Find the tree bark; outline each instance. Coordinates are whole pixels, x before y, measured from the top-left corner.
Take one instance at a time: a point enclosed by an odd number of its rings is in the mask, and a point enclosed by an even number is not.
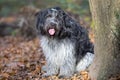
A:
[[[117,77],[115,76],[120,75],[120,0],[89,0],[90,7],[92,15],[93,22],[95,27],[95,57],[93,62],[91,66],[90,67],[90,71],[89,73],[92,80],[108,80],[112,78],[113,77]]]

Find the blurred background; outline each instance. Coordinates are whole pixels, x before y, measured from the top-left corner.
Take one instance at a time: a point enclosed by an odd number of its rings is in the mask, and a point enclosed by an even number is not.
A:
[[[84,28],[85,26],[88,30],[90,29],[90,25],[92,26],[90,10],[89,9],[89,5],[88,0],[0,0],[0,36],[12,35],[13,36],[17,35],[17,36],[22,34],[22,36],[30,38],[32,37],[32,38],[36,36],[36,34],[34,30],[35,26],[35,18],[34,14],[38,11],[42,9],[51,7],[58,6],[65,10],[70,15],[79,22],[80,22],[80,23]]]
[[[55,6],[59,6],[68,11],[70,11],[77,14],[82,15],[89,15],[89,9],[88,0],[0,0],[0,11],[1,9],[0,13],[0,17],[5,16],[7,16],[13,14],[18,13],[21,8],[25,6],[33,6],[41,9]]]

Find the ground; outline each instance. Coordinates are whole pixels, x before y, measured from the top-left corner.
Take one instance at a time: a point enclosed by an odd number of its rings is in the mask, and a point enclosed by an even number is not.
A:
[[[74,76],[69,79],[60,79],[56,76],[46,77],[48,78],[42,78],[41,76],[44,72],[41,71],[41,67],[45,64],[45,59],[43,53],[42,55],[42,51],[39,45],[39,39],[37,38],[31,39],[33,40],[28,40],[22,37],[15,37],[11,36],[8,36],[4,37],[0,37],[0,80],[89,80],[89,77],[86,71],[80,72],[79,74],[75,74]]]

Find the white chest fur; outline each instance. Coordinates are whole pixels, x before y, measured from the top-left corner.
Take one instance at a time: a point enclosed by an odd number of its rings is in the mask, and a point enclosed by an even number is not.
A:
[[[64,64],[66,60],[67,59],[71,60],[70,59],[72,60],[75,59],[74,56],[75,53],[74,48],[74,44],[68,40],[64,40],[59,42],[59,41],[51,39],[53,40],[51,40],[46,37],[41,37],[40,40],[42,49],[47,61],[51,61],[52,63],[60,66]]]

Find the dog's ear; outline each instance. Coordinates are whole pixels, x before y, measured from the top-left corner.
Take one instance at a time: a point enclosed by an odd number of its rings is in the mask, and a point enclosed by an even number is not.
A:
[[[73,23],[72,25],[73,21],[73,20],[68,14],[64,13],[63,12],[65,26],[70,28],[71,27],[72,27]]]
[[[43,27],[44,21],[45,17],[44,19],[45,15],[44,17],[44,11],[42,10],[36,13],[36,28],[39,32],[41,26],[42,27]]]

